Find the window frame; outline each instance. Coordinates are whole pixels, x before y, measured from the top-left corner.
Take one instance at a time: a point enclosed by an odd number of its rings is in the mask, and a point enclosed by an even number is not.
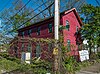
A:
[[[29,29],[28,32],[28,36],[31,36],[32,30],[33,29]]]
[[[31,44],[28,44],[27,49],[28,52],[31,52],[32,47]]]
[[[68,20],[66,20],[66,28],[69,32],[70,28],[70,24]]]
[[[71,42],[70,39],[67,39],[67,48],[69,52],[71,49],[70,44],[71,46]]]
[[[37,35],[40,35],[41,27],[38,27],[37,30]]]
[[[41,57],[41,48],[39,43],[38,45],[37,43],[36,47],[35,51],[36,49],[35,56],[38,57],[36,58]]]
[[[50,49],[54,48],[52,47],[52,43],[48,43],[48,52],[49,52],[53,51]]]
[[[24,37],[25,33],[24,31],[22,32],[21,33],[22,37]]]
[[[24,49],[25,45],[26,44],[22,43],[21,48],[22,52]]]
[[[49,23],[48,26],[48,33],[52,33],[53,31],[52,27],[53,29],[53,27],[52,23]]]

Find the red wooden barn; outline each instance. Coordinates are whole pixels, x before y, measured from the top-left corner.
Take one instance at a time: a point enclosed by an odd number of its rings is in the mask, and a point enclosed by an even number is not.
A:
[[[67,45],[73,44],[75,46],[74,48],[70,48],[70,47],[69,45],[69,50],[70,50],[72,55],[76,55],[77,57],[78,53],[78,48],[80,44],[79,39],[80,41],[80,35],[78,34],[78,30],[81,28],[82,24],[82,22],[75,8],[72,9],[67,11],[62,12],[60,15],[60,25],[68,27],[66,29],[62,30],[62,34],[64,38],[63,39],[64,43],[65,43],[64,45],[68,44]],[[54,38],[54,17],[50,17],[48,18],[43,20],[39,22],[33,24],[29,26],[22,28],[18,30],[18,37],[21,38],[25,38],[29,37],[34,38]],[[21,57],[21,53],[22,53],[21,51],[23,47],[23,50],[27,50],[28,49],[28,45],[26,44],[23,45],[23,43],[18,43],[17,41],[13,43],[13,44],[15,43],[18,47],[18,49],[12,45],[11,44],[11,49],[9,51],[10,54],[14,56],[16,55],[17,57]],[[42,57],[43,55],[39,53],[35,52],[39,49],[35,49],[33,46],[32,49],[32,57]]]

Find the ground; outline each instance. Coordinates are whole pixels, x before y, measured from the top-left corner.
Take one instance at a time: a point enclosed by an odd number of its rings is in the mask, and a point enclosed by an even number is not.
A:
[[[76,72],[76,74],[100,74],[100,63],[96,63],[98,64],[95,64],[91,66],[89,66],[80,70],[79,72]]]

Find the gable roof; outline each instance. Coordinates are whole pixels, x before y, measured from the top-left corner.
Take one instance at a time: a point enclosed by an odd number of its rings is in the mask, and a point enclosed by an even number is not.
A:
[[[18,29],[18,31],[23,31],[25,28],[28,28],[28,29],[31,28],[34,25],[34,26],[38,26],[40,23],[45,23],[46,21],[48,21],[48,20],[54,20],[54,16],[53,16],[43,19],[41,21],[38,22],[36,22],[28,26]],[[67,14],[73,11],[79,23],[82,26],[83,24],[75,8],[72,8],[72,9],[66,11],[66,10],[61,13],[60,13],[60,17],[61,15]],[[45,21],[45,22],[44,22]]]
[[[79,15],[78,14],[77,10],[74,8],[72,8],[72,9],[64,12],[64,14],[67,14],[73,11],[78,21],[81,26],[83,25],[82,20],[81,20]]]

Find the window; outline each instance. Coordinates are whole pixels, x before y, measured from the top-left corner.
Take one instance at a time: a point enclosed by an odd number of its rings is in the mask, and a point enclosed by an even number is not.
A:
[[[78,32],[78,26],[76,26],[76,32]]]
[[[22,32],[22,37],[24,37],[24,32]]]
[[[69,26],[69,22],[70,21],[66,20],[66,28],[69,32],[70,24]]]
[[[39,44],[37,44],[36,49],[36,57],[40,57],[41,55],[41,49]]]
[[[23,51],[25,46],[23,45],[25,44],[22,44],[21,49]]]
[[[52,24],[48,24],[48,32],[51,33],[52,33]]]
[[[16,56],[17,58],[18,53],[17,52],[18,48],[17,50],[17,46],[14,46],[15,57]]]
[[[31,44],[28,44],[28,46],[27,51],[30,52],[31,52]]]
[[[32,29],[28,30],[28,35],[31,36],[32,30],[30,30]]]
[[[70,40],[68,38],[67,43],[67,47],[70,52]]]
[[[52,43],[49,43],[48,46],[48,52],[51,52],[52,48],[53,50]]]
[[[42,28],[38,27],[37,31],[37,35],[40,35],[40,29]]]

